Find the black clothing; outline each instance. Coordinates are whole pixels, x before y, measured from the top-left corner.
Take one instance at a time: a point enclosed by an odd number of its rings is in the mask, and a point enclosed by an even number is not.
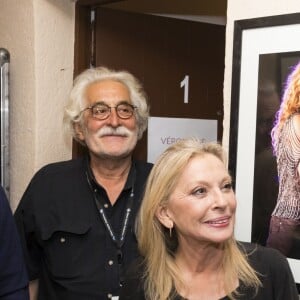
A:
[[[260,287],[256,296],[255,297],[253,289],[245,287],[241,284],[237,289],[242,295],[236,299],[243,300],[291,300],[299,300],[295,283],[286,258],[282,255],[277,250],[247,243],[241,243],[244,247],[248,256],[250,265],[258,272],[258,276],[262,283],[262,287]],[[135,262],[134,262],[128,270],[119,300],[146,300],[143,289],[143,267],[140,258]],[[219,300],[229,300],[228,296]],[[174,300],[180,300],[184,298],[179,297]]]
[[[79,159],[51,164],[41,169],[33,178],[24,194],[16,211],[15,217],[21,237],[30,278],[30,280],[39,278],[39,300],[69,300],[96,300],[108,299],[119,294],[121,273],[138,254],[136,238],[134,232],[134,219],[139,208],[146,180],[153,164],[134,161],[131,168],[124,188],[115,204],[111,205],[105,190],[90,178],[91,186],[87,180],[89,165],[85,158]],[[118,251],[101,218],[94,199],[95,189],[104,203],[105,213],[117,237],[119,238],[127,202],[134,184],[134,199],[127,232],[122,250],[122,266],[118,262]]]
[[[29,300],[28,285],[28,278],[25,265],[20,241],[9,204],[3,189],[0,186],[0,259],[0,300]]]

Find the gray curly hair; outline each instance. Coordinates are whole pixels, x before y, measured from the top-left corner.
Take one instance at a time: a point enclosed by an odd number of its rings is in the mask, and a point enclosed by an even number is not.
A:
[[[82,143],[78,138],[75,129],[75,124],[82,122],[82,115],[79,113],[86,107],[86,91],[89,85],[93,84],[93,83],[105,80],[111,80],[120,82],[128,88],[132,104],[137,107],[135,114],[137,120],[138,130],[138,138],[140,139],[147,127],[149,112],[149,107],[146,94],[139,80],[127,71],[117,71],[103,67],[98,67],[96,68],[91,68],[84,71],[75,78],[72,90],[71,90],[68,104],[65,108],[63,122],[65,131],[73,136],[74,139]]]

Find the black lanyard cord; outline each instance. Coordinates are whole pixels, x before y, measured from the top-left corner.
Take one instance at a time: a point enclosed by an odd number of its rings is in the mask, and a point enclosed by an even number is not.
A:
[[[125,241],[125,238],[128,227],[131,212],[132,212],[133,201],[134,195],[134,182],[135,176],[133,176],[132,188],[131,189],[124,217],[122,224],[120,237],[118,240],[109,221],[105,213],[105,209],[104,208],[98,192],[97,188],[93,188],[92,184],[89,177],[88,173],[86,173],[88,183],[90,187],[93,194],[93,197],[100,214],[102,220],[112,240],[115,244],[117,248],[118,252],[118,261],[120,265],[122,263],[122,259],[123,257],[121,249]]]
[[[131,213],[131,208],[133,200],[134,195],[131,191],[130,195],[129,202],[127,206],[126,211],[123,222],[120,237],[118,240],[113,230],[109,221],[106,216],[104,209],[101,202],[99,200],[99,195],[94,192],[94,197],[102,219],[104,224],[108,231],[112,240],[113,240],[119,250],[120,249],[124,243],[129,221],[129,217]]]

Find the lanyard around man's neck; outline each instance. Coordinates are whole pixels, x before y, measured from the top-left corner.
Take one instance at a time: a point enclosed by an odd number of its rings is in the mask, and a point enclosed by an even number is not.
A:
[[[123,260],[122,247],[125,241],[125,238],[128,227],[133,205],[134,194],[135,172],[134,168],[132,176],[132,183],[130,192],[126,207],[122,224],[120,237],[118,238],[115,233],[105,213],[105,209],[103,203],[103,199],[101,199],[98,189],[95,183],[95,179],[91,178],[93,174],[89,174],[87,170],[86,174],[87,180],[93,195],[94,200],[99,212],[104,225],[112,240],[116,246],[118,253],[118,263],[121,264]],[[94,181],[94,184],[91,182]]]

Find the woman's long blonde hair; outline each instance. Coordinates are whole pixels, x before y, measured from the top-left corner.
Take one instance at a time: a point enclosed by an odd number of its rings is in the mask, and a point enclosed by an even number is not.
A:
[[[144,258],[145,272],[143,275],[146,300],[160,300],[173,299],[177,295],[174,286],[184,286],[184,282],[174,260],[178,242],[175,231],[170,238],[169,230],[160,223],[155,214],[160,205],[164,206],[175,187],[184,168],[193,157],[203,155],[207,153],[214,155],[225,163],[225,155],[221,146],[217,143],[202,143],[196,139],[192,138],[190,139],[182,140],[171,146],[162,154],[155,164],[150,174],[145,191],[145,194],[137,221],[137,231],[139,250]],[[257,289],[260,284],[260,282],[255,272],[248,263],[246,258],[239,249],[233,237],[224,243],[224,249],[223,270],[227,274],[224,276],[226,293],[234,300],[234,293],[230,290],[237,278],[247,286],[251,286]]]
[[[285,84],[285,88],[282,99],[280,107],[277,113],[276,112],[276,117],[273,128],[271,132],[272,142],[274,152],[276,155],[276,151],[278,143],[278,137],[281,129],[283,125],[290,115],[296,112],[299,112],[300,106],[300,62],[295,66],[290,74],[287,79]]]

